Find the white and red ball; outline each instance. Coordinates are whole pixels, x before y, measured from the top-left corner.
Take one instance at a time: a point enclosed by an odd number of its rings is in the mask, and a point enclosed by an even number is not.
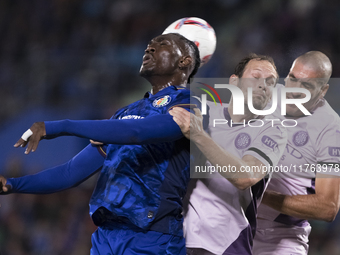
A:
[[[194,17],[189,17],[187,18],[183,18],[178,20],[174,22],[170,25],[164,30],[163,34],[174,33],[178,33],[190,40],[194,42],[197,46],[199,50],[201,62],[201,66],[209,61],[215,50],[216,46],[216,37],[214,29],[204,20],[200,18]]]

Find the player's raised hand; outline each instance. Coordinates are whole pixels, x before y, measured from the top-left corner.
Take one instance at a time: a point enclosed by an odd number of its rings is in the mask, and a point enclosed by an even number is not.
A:
[[[29,154],[32,150],[33,153],[37,148],[40,141],[46,134],[46,131],[44,122],[35,122],[22,136],[15,144],[14,147],[25,147],[27,144],[27,147],[25,151],[25,154]]]
[[[9,191],[9,187],[10,186],[6,185],[7,181],[8,180],[4,177],[0,175],[0,193],[8,192]]]
[[[103,145],[104,143],[92,140],[91,138],[90,141],[90,142],[92,145],[99,146]]]
[[[193,114],[189,112],[183,108],[179,107],[175,107],[169,112],[173,117],[174,121],[179,125],[183,134],[186,138],[191,139],[195,136],[204,132],[203,126],[202,121],[203,123],[203,118],[199,109],[198,108],[194,108],[195,114]]]

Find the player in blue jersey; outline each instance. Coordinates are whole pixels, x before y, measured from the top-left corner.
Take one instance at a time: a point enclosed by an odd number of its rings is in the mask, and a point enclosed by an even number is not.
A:
[[[198,49],[194,43],[177,34],[166,34],[152,39],[147,46],[140,71],[140,75],[148,80],[152,86],[151,93],[147,93],[144,98],[117,111],[110,120],[86,121],[74,121],[68,120],[34,123],[30,129],[31,135],[27,141],[25,135],[14,146],[27,147],[26,154],[36,150],[40,139],[52,138],[63,135],[71,135],[88,138],[102,143],[101,147],[91,144],[65,164],[35,174],[17,178],[0,178],[2,194],[19,193],[45,194],[60,191],[77,185],[96,172],[101,171],[96,187],[90,201],[90,214],[98,229],[93,233],[91,254],[186,254],[182,226],[182,198],[185,194],[189,178],[189,142],[184,136],[168,111],[175,106],[180,106],[190,110],[190,92],[184,88],[189,78],[195,74],[200,64]]]

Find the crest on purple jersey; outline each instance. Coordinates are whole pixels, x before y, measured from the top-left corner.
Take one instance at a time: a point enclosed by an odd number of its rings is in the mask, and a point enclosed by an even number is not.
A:
[[[309,136],[307,132],[305,131],[300,131],[296,132],[293,136],[293,143],[296,144],[294,145],[299,147],[301,146],[305,146],[303,145],[307,144],[308,140],[309,140]]]
[[[238,134],[235,140],[235,147],[238,149],[244,149],[248,147],[251,141],[251,138],[249,134],[243,132],[239,134]]]

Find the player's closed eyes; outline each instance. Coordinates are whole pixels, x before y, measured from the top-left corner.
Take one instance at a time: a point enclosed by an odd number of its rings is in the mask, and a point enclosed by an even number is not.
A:
[[[315,89],[315,86],[312,84],[308,82],[301,82],[302,86],[307,89],[309,90],[314,89]]]
[[[298,79],[294,77],[288,77],[288,78],[290,82],[294,82],[294,83],[298,81]]]
[[[168,40],[164,40],[159,44],[162,45],[170,45],[170,42]]]
[[[276,79],[272,77],[266,79],[266,84],[269,86],[275,86],[276,82]]]

